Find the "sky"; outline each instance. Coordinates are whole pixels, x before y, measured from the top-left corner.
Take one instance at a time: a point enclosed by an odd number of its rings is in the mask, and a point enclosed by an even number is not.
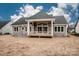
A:
[[[3,3],[1,4],[0,2],[0,17],[4,19],[5,20],[10,20],[10,15],[17,14],[18,13],[17,9],[18,11],[20,7],[26,4],[27,4],[27,3],[23,4],[25,3]],[[35,4],[37,3],[33,4],[28,3],[29,4],[34,6],[34,8],[37,6],[41,5],[44,6],[44,10],[46,11],[52,6],[57,6],[57,4],[41,4],[43,3]]]
[[[54,14],[64,14],[66,16],[67,19],[71,19],[70,22],[75,22],[76,19],[76,20],[79,14],[79,11],[78,11],[79,10],[79,4],[76,3],[76,4],[74,4],[73,3],[72,4],[70,3],[70,4],[66,4],[64,3],[62,4],[60,3],[60,4],[57,4],[57,3],[32,3],[30,4],[30,3],[28,3],[29,5],[32,5],[34,8],[37,8],[38,6],[43,6],[43,9],[45,12],[48,12],[49,9],[52,7],[54,7],[52,8],[53,9],[52,11],[54,11]],[[18,15],[21,12],[21,10],[24,6],[27,5],[27,3],[0,3],[0,21],[2,19],[2,20],[11,20],[11,16],[15,14]],[[59,11],[58,13],[57,11]],[[21,8],[22,7],[22,8]],[[21,8],[21,9],[20,9]],[[19,10],[20,10],[20,11]],[[63,11],[63,12],[62,11]],[[57,13],[56,12],[57,12]]]

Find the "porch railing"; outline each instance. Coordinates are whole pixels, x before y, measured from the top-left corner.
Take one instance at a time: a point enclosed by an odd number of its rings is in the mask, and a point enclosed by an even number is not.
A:
[[[42,36],[51,36],[51,31],[46,31],[48,32],[44,31],[42,32],[34,31],[30,31],[29,35],[33,35]]]

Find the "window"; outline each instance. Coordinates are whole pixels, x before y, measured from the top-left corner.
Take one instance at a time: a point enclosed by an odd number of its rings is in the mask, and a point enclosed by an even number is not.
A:
[[[27,27],[25,27],[25,31],[27,31]]]
[[[55,32],[57,32],[57,27],[55,27]]]
[[[47,27],[43,27],[43,31],[46,32],[47,32]]]
[[[38,33],[41,33],[42,31],[42,27],[38,27]]]
[[[53,31],[58,32],[63,32],[64,31],[64,27],[58,26],[54,28],[56,29]]]
[[[58,27],[58,32],[60,32],[60,27]]]
[[[16,27],[14,27],[14,31],[16,31]]]
[[[64,28],[62,27],[61,27],[61,31],[62,33]]]
[[[14,31],[18,31],[18,27],[14,27]]]
[[[48,25],[46,24],[38,24],[37,27],[38,33],[44,33],[42,32],[47,33],[48,29]]]

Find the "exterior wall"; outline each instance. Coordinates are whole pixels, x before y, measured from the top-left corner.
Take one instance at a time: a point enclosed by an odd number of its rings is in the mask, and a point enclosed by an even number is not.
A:
[[[14,36],[18,36],[22,37],[23,36],[27,36],[27,31],[25,31],[25,27],[27,27],[27,25],[14,25],[13,27],[12,25],[13,34]],[[14,27],[18,27],[18,31],[14,31]]]
[[[44,33],[35,33],[34,31],[34,27],[33,23],[28,25],[31,27],[31,32],[29,28],[29,35],[28,34],[28,28],[26,32],[25,29],[23,30],[20,28],[25,27],[23,28],[27,27],[27,23],[26,25],[16,25],[11,27],[15,28],[13,27],[18,27],[18,31],[13,31],[13,35],[22,37],[23,36],[51,36],[53,37],[54,36],[67,36],[67,25],[62,25],[54,24],[52,28],[53,28],[53,36],[52,35],[51,30],[51,22],[49,22],[50,23],[46,26],[48,26],[48,30],[49,34],[47,35]],[[54,31],[54,27],[56,27],[57,26],[63,26],[64,27],[64,31],[62,32],[56,32]],[[46,22],[36,22],[36,26],[37,24],[36,29],[37,31],[37,28],[38,24],[42,23],[46,24],[44,23],[48,23]],[[41,25],[41,27],[42,27],[42,26]]]
[[[31,21],[33,20],[27,21],[27,24],[17,25],[13,25],[12,28],[15,28],[13,27],[18,27],[18,31],[15,31],[12,29],[13,31],[13,35],[18,36],[32,36],[30,35],[37,36],[53,36],[51,37],[56,36],[67,36],[67,24],[53,24],[53,23],[52,19],[48,19],[47,21],[47,18],[45,22],[45,19],[43,19],[41,20],[43,21],[39,20],[34,19],[36,20]],[[47,24],[48,28],[47,32],[48,30],[48,33],[39,33],[37,32],[38,33],[34,32],[38,30],[37,29],[39,25],[39,24]],[[62,32],[55,32],[54,29],[55,26],[63,26],[64,27],[64,31]],[[27,31],[26,32],[24,28],[22,31],[21,27],[25,27],[23,28],[27,27]],[[44,25],[40,25],[42,27]],[[30,32],[30,28],[31,26],[31,30]],[[35,22],[35,26],[34,24]]]
[[[67,25],[61,24],[63,25],[55,24],[54,25],[54,36],[67,36]],[[62,32],[55,32],[55,27],[64,27],[64,31]]]
[[[75,31],[76,29],[76,33],[79,33],[79,20],[77,24]]]

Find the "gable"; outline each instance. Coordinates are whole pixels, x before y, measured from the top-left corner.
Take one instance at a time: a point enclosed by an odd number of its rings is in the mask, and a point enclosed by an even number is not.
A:
[[[68,24],[64,16],[55,16],[55,19],[54,24]]]

